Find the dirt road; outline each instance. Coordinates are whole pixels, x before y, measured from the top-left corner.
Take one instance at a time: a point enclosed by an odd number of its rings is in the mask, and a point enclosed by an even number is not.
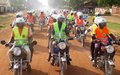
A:
[[[44,31],[40,31],[40,29],[38,25],[35,26],[34,38],[38,43],[35,47],[33,58],[33,60],[31,64],[32,68],[32,72],[29,74],[24,74],[27,75],[59,75],[58,68],[54,66],[54,67],[50,65],[50,64],[47,60],[48,55],[47,42],[46,29],[45,27]],[[68,72],[67,70],[66,75],[103,75],[104,73],[98,69],[94,68],[92,65],[92,64],[89,59],[89,48],[88,43],[85,48],[82,48],[80,44],[80,43],[75,40],[71,41],[70,40],[70,44],[71,48],[70,46],[71,51],[70,52],[72,60],[71,64],[73,65],[69,66],[68,67]],[[7,55],[8,48],[3,47],[5,46],[0,45],[0,75],[12,75],[12,72],[8,70],[8,63],[9,63]],[[116,66],[114,72],[114,74],[112,75],[120,75],[120,51],[116,54],[115,58],[116,60],[115,62]],[[2,31],[0,34],[0,40],[3,39],[7,40],[7,42],[10,36],[10,30],[11,32],[10,28],[6,28],[8,29]],[[89,40],[88,38],[87,40]]]

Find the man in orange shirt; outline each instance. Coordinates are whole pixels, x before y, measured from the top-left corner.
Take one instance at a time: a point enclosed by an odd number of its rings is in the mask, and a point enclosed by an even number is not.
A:
[[[75,28],[74,29],[75,33],[75,37],[76,37],[78,32],[79,32],[77,28],[80,27],[84,27],[86,23],[85,22],[83,17],[83,13],[81,12],[77,12],[77,16],[75,20]]]
[[[28,15],[27,16],[27,23],[28,25],[31,29],[31,31],[34,31],[34,16],[32,15],[32,11],[29,11]]]
[[[42,10],[39,16],[39,22],[40,28],[42,31],[44,24],[45,26],[45,15],[43,11]]]
[[[45,22],[45,15],[43,11],[42,10],[39,16],[39,20]]]
[[[33,16],[31,11],[29,11],[29,13],[27,15],[27,22],[35,23],[34,22],[34,16]]]
[[[110,42],[110,38],[112,40],[116,40],[116,37],[111,33],[110,32],[106,25],[106,20],[103,18],[102,18],[98,20],[100,21],[97,22],[98,27],[96,29],[93,34],[93,37],[92,37],[96,42],[95,48],[94,57],[95,64],[93,65],[96,65],[97,60],[96,59],[98,55],[98,53],[99,51],[101,55],[101,52],[105,52],[101,50],[101,46],[106,46],[112,44]],[[115,54],[115,50],[112,54],[111,56],[110,54],[110,59],[113,60]],[[100,43],[98,41],[99,39]]]

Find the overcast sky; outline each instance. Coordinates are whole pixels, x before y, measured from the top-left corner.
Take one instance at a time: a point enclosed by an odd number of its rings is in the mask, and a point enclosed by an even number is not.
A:
[[[48,0],[40,0],[38,1],[44,4],[44,5],[48,6]]]

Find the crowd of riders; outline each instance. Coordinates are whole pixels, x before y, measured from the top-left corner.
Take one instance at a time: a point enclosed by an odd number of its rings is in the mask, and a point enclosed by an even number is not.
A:
[[[65,50],[66,55],[67,65],[70,65],[72,60],[70,56],[70,50],[69,39],[82,41],[81,38],[82,37],[84,36],[83,40],[84,42],[87,37],[88,32],[90,32],[91,36],[91,43],[90,51],[91,55],[90,56],[90,60],[93,61],[93,66],[97,67],[97,58],[104,54],[108,52],[102,47],[112,45],[111,41],[115,41],[115,42],[119,43],[119,41],[112,33],[109,29],[108,26],[108,24],[105,18],[103,18],[99,12],[96,12],[95,15],[91,21],[92,21],[92,25],[89,25],[89,22],[87,21],[88,15],[85,14],[81,11],[76,11],[64,9],[65,10],[58,10],[46,11],[40,10],[41,11],[30,10],[26,12],[20,12],[16,13],[16,16],[11,25],[12,28],[11,37],[8,43],[8,44],[5,45],[10,47],[8,54],[10,61],[10,68],[11,70],[14,66],[12,65],[15,64],[11,61],[15,61],[13,59],[14,56],[13,55],[14,51],[12,50],[18,50],[14,48],[17,47],[23,46],[22,47],[26,53],[27,57],[26,55],[27,62],[28,64],[32,62],[33,48],[33,35],[35,30],[34,29],[34,25],[40,25],[37,27],[40,27],[40,30],[44,30],[44,29],[47,25],[47,33],[48,39],[45,40],[48,40],[48,45],[45,47],[48,47],[49,51],[48,61],[52,61],[51,64],[51,65],[55,65],[56,61],[54,60],[56,60],[54,56],[57,54],[59,54],[59,49],[62,57],[62,55],[64,55],[62,51]],[[114,50],[111,54],[109,58],[111,63],[114,65],[114,58],[116,51]],[[1,41],[2,43],[5,41]],[[17,55],[19,53],[18,51]],[[47,15],[46,13],[47,12]],[[85,47],[85,44],[84,45]]]

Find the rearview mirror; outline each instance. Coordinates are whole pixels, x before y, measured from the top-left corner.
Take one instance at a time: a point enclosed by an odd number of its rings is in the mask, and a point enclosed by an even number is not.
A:
[[[3,39],[1,42],[2,45],[5,45],[6,43],[5,39],[4,41]]]
[[[32,43],[33,45],[37,45],[37,41],[33,41]]]
[[[12,24],[9,25],[12,26]]]

